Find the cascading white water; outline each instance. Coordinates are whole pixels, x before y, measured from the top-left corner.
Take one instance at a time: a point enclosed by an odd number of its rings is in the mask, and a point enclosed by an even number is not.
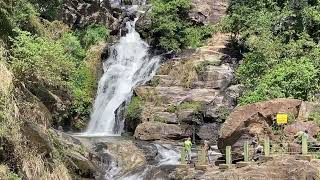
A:
[[[149,46],[141,38],[134,28],[135,21],[127,22],[127,26],[128,32],[125,36],[120,38],[120,42],[112,47],[110,57],[105,61],[103,67],[105,72],[99,82],[98,90],[91,119],[86,133],[85,134],[89,136],[109,136],[120,135],[121,131],[123,128],[123,122],[116,125],[119,127],[115,127],[116,123],[116,111],[122,104],[131,99],[133,88],[150,80],[155,73],[159,63],[160,57],[150,57],[148,53]]]

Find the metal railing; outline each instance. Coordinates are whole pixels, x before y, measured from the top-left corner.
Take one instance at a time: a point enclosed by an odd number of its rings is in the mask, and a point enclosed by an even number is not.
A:
[[[304,136],[302,136],[301,141],[301,151],[294,152],[292,151],[286,151],[279,153],[271,152],[271,148],[270,141],[269,137],[264,138],[263,147],[263,152],[264,153],[260,154],[268,157],[272,155],[283,154],[298,155],[296,154],[307,155],[313,155],[315,154],[320,155],[319,149],[320,147],[314,147],[307,145],[310,143],[311,145],[313,141],[308,141],[308,137]],[[208,164],[207,153],[203,148],[199,148],[198,150],[198,154],[196,163],[199,165],[206,165]],[[230,165],[231,165],[233,161],[232,157],[233,156],[231,155],[236,153],[232,153],[232,149],[231,146],[226,146],[225,150],[225,154],[220,154],[225,157],[225,164]],[[250,159],[249,142],[245,141],[243,145],[243,161],[246,162],[250,162],[250,160],[254,158],[252,156]],[[182,151],[180,160],[181,164],[185,164],[186,162],[186,153],[183,149]],[[316,151],[312,152],[309,152],[309,149],[313,149]]]

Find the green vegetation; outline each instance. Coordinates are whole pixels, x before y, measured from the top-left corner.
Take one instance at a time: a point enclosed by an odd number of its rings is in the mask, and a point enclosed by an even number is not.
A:
[[[11,67],[16,80],[36,89],[50,90],[51,91],[62,90],[68,93],[63,95],[70,97],[72,107],[68,107],[68,117],[60,117],[58,124],[62,119],[69,122],[71,118],[77,117],[74,126],[78,129],[86,124],[91,108],[92,103],[96,88],[96,74],[91,73],[90,65],[87,58],[87,52],[91,46],[105,41],[108,37],[109,32],[106,27],[95,25],[88,26],[82,30],[72,30],[66,25],[59,21],[56,21],[58,12],[62,4],[62,0],[55,0],[46,2],[42,0],[6,0],[0,2],[0,16],[1,20],[0,35],[0,40],[4,42],[1,46],[5,48],[6,54],[6,63]]]
[[[84,48],[88,49],[91,46],[107,39],[109,35],[109,31],[106,27],[97,25],[92,25],[90,26],[89,26],[83,30],[79,31],[78,33],[81,40],[81,42]]]
[[[200,46],[205,39],[211,36],[213,30],[210,25],[199,25],[192,23],[187,19],[189,10],[191,9],[191,0],[152,0],[151,3],[152,3],[151,22],[152,22],[146,31],[150,32],[152,39],[152,44],[157,47],[166,50],[173,50],[177,51],[181,49],[181,48],[196,47]]]
[[[228,15],[223,24],[224,30],[233,34],[233,40],[236,44],[234,46],[239,47],[244,54],[243,62],[237,71],[238,80],[246,86],[246,92],[240,100],[241,105],[281,97],[295,98],[305,100],[309,100],[313,99],[314,94],[319,90],[320,48],[318,44],[320,39],[320,34],[318,30],[320,26],[319,11],[320,5],[320,1],[296,1],[286,0],[282,1],[246,0],[231,0]]]
[[[21,178],[16,174],[12,172],[10,172],[8,167],[4,165],[0,165],[0,179],[7,180],[21,180]]]
[[[141,115],[143,108],[143,102],[139,97],[135,96],[136,97],[133,97],[129,105],[128,106],[126,114],[125,112],[125,117],[126,121],[135,122],[139,122],[140,120]]]
[[[138,124],[141,123],[141,117],[143,109],[144,103],[145,103],[140,97],[136,96],[134,96],[129,104],[125,113],[125,123],[126,131],[129,132],[134,132]]]
[[[164,123],[167,121],[165,119],[157,115],[156,114],[153,118],[155,122],[159,122]]]
[[[192,110],[196,112],[202,112],[204,111],[204,107],[203,103],[194,101],[190,102],[184,102],[180,104],[175,108],[178,110]]]
[[[177,109],[177,107],[175,105],[171,104],[170,104],[166,110],[167,112],[171,113],[175,113]]]

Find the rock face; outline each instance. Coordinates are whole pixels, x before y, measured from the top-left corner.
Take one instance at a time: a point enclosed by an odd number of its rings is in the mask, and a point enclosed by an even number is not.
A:
[[[287,113],[289,116],[289,121],[293,121],[298,118],[299,113],[301,105],[304,101],[292,99],[275,99],[269,101],[257,103],[239,107],[234,110],[230,115],[222,126],[219,135],[218,146],[221,152],[224,152],[226,146],[231,145],[233,154],[235,158],[241,158],[243,151],[243,145],[245,141],[251,142],[254,136],[256,136],[261,140],[267,136],[271,138],[271,140],[277,141],[279,137],[277,137],[272,129],[272,126],[276,118],[276,114],[281,113]],[[299,121],[297,122],[289,122],[284,131],[287,137],[286,138],[288,142],[292,142],[294,134],[299,131],[307,129],[310,130],[310,135],[313,136],[319,132],[319,128],[312,122],[307,122]],[[307,120],[307,117],[304,117],[304,120]]]
[[[134,136],[139,139],[142,140],[151,140],[170,139],[178,139],[182,137],[182,131],[180,127],[176,125],[171,124],[167,124],[158,122],[146,122],[141,124],[136,128]]]
[[[148,84],[138,87],[134,90],[136,96],[140,97],[144,103],[143,109],[141,115],[141,126],[136,129],[136,135],[141,136],[157,134],[157,138],[153,137],[144,138],[148,139],[171,138],[166,134],[160,134],[164,133],[156,122],[162,122],[161,128],[166,124],[173,124],[181,129],[182,134],[172,136],[173,138],[189,136],[196,132],[196,138],[200,140],[208,140],[217,141],[217,137],[212,133],[217,133],[219,129],[219,123],[223,122],[231,111],[236,105],[237,98],[242,94],[242,86],[233,84],[234,76],[234,68],[230,64],[223,61],[228,55],[223,53],[227,48],[225,44],[227,40],[228,36],[221,34],[215,34],[207,46],[198,49],[193,51],[187,51],[182,53],[176,58],[168,60],[162,64],[157,74]],[[147,128],[144,122],[148,122],[147,125],[153,128]],[[152,125],[153,122],[158,125]],[[208,128],[204,127],[208,124]],[[149,129],[147,131],[141,129]],[[139,135],[143,131],[143,135]]]
[[[126,22],[133,19],[135,16],[135,12],[124,10],[121,6],[126,4],[127,1],[120,4],[116,1],[112,1],[106,0],[102,1],[88,0],[65,0],[62,9],[60,13],[60,17],[62,21],[72,27],[83,28],[93,24],[98,25],[103,25],[107,27],[111,30],[111,35],[120,35],[120,28],[125,32],[127,31],[126,26]],[[141,4],[141,1],[134,1],[128,4]]]
[[[224,16],[228,6],[228,1],[226,0],[218,0],[214,1],[210,0],[192,0],[192,10],[190,14],[189,15],[191,19],[199,23],[208,23],[208,22],[212,23],[216,23],[220,21],[223,16]]]

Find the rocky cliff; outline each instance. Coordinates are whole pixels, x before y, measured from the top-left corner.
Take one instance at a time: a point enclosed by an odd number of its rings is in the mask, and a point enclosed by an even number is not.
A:
[[[234,71],[238,60],[223,52],[228,52],[227,44],[228,36],[223,34],[217,33],[213,37],[205,46],[195,50],[190,50],[183,53],[175,58],[167,60],[161,65],[156,76],[150,81],[149,85],[140,86],[135,89],[135,93],[144,104],[141,114],[141,124],[135,129],[135,137],[145,140],[152,140],[165,138],[169,138],[177,139],[192,135],[194,130],[198,139],[216,141],[220,123],[224,121],[231,110],[236,106],[237,98],[241,95],[242,89],[240,85],[234,84]]]

